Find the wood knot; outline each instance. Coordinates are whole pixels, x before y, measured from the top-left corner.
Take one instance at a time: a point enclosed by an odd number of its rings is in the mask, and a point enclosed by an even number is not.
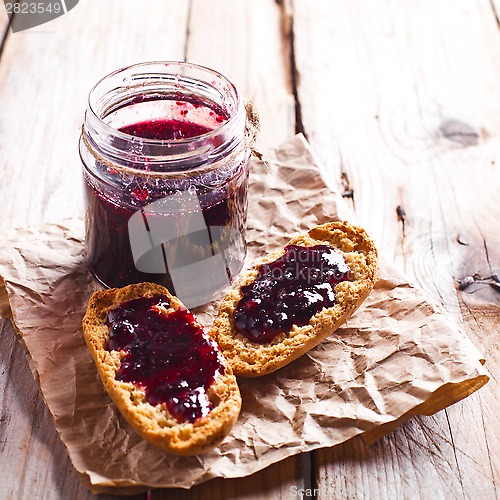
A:
[[[399,222],[400,221],[402,225],[402,231],[403,239],[405,236],[405,231],[406,217],[406,213],[404,209],[401,205],[398,205],[396,209],[396,214]]]
[[[442,122],[439,128],[440,133],[447,139],[465,146],[473,146],[478,144],[480,137],[480,135],[473,127],[466,123],[453,119],[449,119]]]
[[[399,205],[398,205],[396,209],[396,212],[398,220],[404,223],[406,220],[406,213],[404,209]]]
[[[343,170],[341,173],[341,184],[343,189],[342,196],[342,197],[347,198],[353,199],[354,197],[354,191],[350,183],[347,173]]]

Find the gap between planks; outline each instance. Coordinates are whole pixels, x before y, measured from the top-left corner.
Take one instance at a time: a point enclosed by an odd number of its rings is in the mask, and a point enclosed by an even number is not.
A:
[[[3,48],[9,35],[9,25],[10,23],[5,6],[2,1],[2,5],[0,5],[0,62],[1,60]]]

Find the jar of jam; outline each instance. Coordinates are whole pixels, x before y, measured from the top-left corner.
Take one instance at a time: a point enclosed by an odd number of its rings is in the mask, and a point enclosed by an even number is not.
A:
[[[134,65],[114,72],[99,81],[90,93],[80,143],[86,204],[86,227],[85,252],[89,267],[97,279],[107,287],[117,287],[144,281],[154,282],[165,286],[189,307],[205,304],[220,294],[242,269],[246,252],[245,236],[250,148],[254,136],[247,124],[244,104],[235,86],[222,75],[208,68],[182,62],[154,62]]]

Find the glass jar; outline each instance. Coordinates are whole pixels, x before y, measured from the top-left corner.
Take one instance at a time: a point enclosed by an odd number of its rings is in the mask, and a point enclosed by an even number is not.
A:
[[[154,282],[165,286],[189,307],[205,304],[220,294],[233,280],[242,268],[246,253],[245,239],[250,143],[244,105],[234,85],[222,75],[208,68],[182,62],[154,62],[134,65],[117,71],[103,78],[90,92],[80,143],[86,204],[85,254],[89,267],[98,280],[108,288],[146,281]]]

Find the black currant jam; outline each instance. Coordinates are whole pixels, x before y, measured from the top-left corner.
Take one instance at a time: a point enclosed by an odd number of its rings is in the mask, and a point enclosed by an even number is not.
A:
[[[165,312],[169,307],[169,298],[164,295],[151,298],[140,298],[125,302],[108,313],[107,324],[110,332],[108,350],[125,352],[116,376],[117,380],[134,383],[144,389],[148,403],[154,406],[164,403],[170,414],[174,416],[178,422],[193,422],[209,413],[212,407],[207,391],[218,375],[224,372],[217,346],[204,331],[188,310]]]
[[[128,185],[115,193],[105,193],[86,175],[85,189],[87,206],[87,226],[86,252],[89,265],[94,274],[107,286],[120,287],[133,283],[152,281],[167,287],[171,293],[176,293],[167,264],[162,272],[144,272],[134,258],[130,242],[129,221],[134,214],[149,204],[173,195],[180,186],[189,189],[189,181],[142,182],[138,179],[132,179]],[[248,169],[235,165],[237,171],[221,185],[217,171],[204,176],[202,185],[196,186],[196,192],[207,233],[205,239],[198,229],[190,233],[189,226],[185,231],[184,244],[193,246],[198,254],[206,258],[212,256],[221,248],[228,248],[239,240],[241,246],[246,228]],[[125,127],[120,130],[136,137],[150,138],[191,137],[211,131],[199,125],[172,120],[164,120],[153,122],[143,122]],[[183,215],[159,213],[153,210],[143,211],[146,229],[159,226],[163,220],[170,219],[170,226],[178,226]],[[241,266],[228,263],[224,270],[227,275],[226,279],[231,282]],[[110,172],[110,176],[119,176]]]
[[[222,293],[242,269],[246,253],[245,239],[250,148],[245,130],[246,118],[244,106],[234,86],[223,76],[209,69],[186,63],[165,63],[158,62],[137,65],[112,73],[99,82],[91,91],[80,144],[86,204],[86,219],[85,255],[90,269],[99,281],[110,288],[147,281],[165,286],[189,308],[207,303]]]
[[[188,121],[174,120],[167,120],[166,119],[143,122],[126,126],[119,129],[121,132],[138,137],[155,140],[179,140],[199,136],[210,132],[213,130],[200,124],[192,123]],[[221,123],[227,119],[222,115],[217,115]],[[177,105],[182,105],[185,103],[180,103]]]
[[[261,265],[256,279],[249,285],[242,287],[243,295],[236,308],[234,315],[234,322],[237,330],[252,342],[263,344],[272,341],[277,335],[289,331],[293,325],[304,326],[318,311],[335,305],[335,285],[341,282],[350,280],[350,270],[342,254],[333,248],[326,245],[307,247],[290,245],[285,248],[285,254],[273,262]]]

